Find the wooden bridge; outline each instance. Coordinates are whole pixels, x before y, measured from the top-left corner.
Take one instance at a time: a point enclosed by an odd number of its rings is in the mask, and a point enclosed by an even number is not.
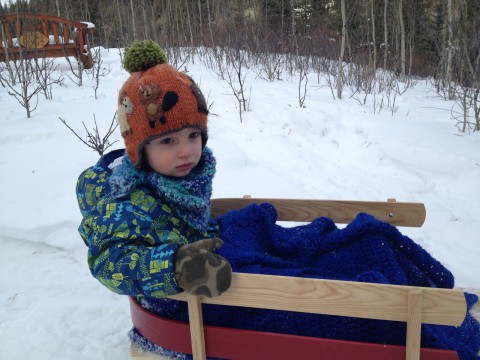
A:
[[[0,16],[0,61],[6,61],[33,58],[52,58],[73,56],[80,61],[85,69],[92,68],[93,65],[89,39],[88,35],[94,34],[95,28],[92,24],[74,21],[59,17],[45,14],[6,14]]]

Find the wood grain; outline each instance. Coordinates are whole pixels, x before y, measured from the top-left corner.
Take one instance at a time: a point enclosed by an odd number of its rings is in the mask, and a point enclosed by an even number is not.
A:
[[[192,345],[192,354],[195,359],[205,359],[206,357],[203,323],[203,319],[201,305],[201,298],[196,296],[186,294],[188,305],[188,309],[190,324],[190,333]]]
[[[407,324],[406,347],[406,360],[419,360],[420,356],[421,335],[422,315],[422,309],[423,295],[422,290],[418,289],[414,289],[409,291],[408,296],[408,315]]]
[[[234,273],[231,288],[219,297],[211,298],[202,298],[202,303],[293,311],[311,313],[408,322],[409,317],[408,300],[409,292],[416,289],[422,290],[422,323],[459,326],[463,321],[466,315],[466,302],[462,291],[456,290],[366,283],[266,275]],[[173,299],[186,301],[186,293],[181,293],[171,297]]]
[[[252,198],[218,198],[211,201],[211,205],[212,218],[221,215],[231,210],[238,210],[254,203],[258,204],[267,203],[274,205],[278,212],[278,221],[288,221],[309,222],[319,217],[328,217],[337,223],[347,224],[353,220],[359,213],[364,212],[369,214],[382,221],[388,222],[396,226],[421,227],[425,221],[426,215],[426,210],[424,204],[419,203],[388,201],[383,202],[367,201],[321,200],[293,199]]]

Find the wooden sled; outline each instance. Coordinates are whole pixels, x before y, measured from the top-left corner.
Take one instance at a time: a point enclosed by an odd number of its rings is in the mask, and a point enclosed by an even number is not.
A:
[[[421,323],[460,326],[465,317],[467,309],[464,294],[460,289],[442,289],[291,277],[234,273],[231,288],[221,296],[213,298],[197,297],[181,293],[170,298],[188,302],[190,324],[160,317],[142,308],[135,300],[131,299],[131,311],[133,324],[140,333],[155,344],[174,351],[193,354],[195,360],[209,357],[252,360],[259,359],[291,360],[296,358],[303,359],[341,360],[345,359],[366,360],[418,360],[448,360],[459,359],[456,351],[421,348]],[[406,346],[399,346],[327,339],[208,326],[203,326],[201,303],[294,311],[322,314],[407,322]],[[270,199],[253,199],[245,196],[243,199],[212,199],[212,217],[218,216],[230,210],[239,209],[253,203],[269,202],[277,208],[279,221],[309,222],[321,216],[328,216],[337,223],[349,223],[361,212],[369,213],[378,219],[399,226],[421,227],[424,222],[426,213],[422,203],[400,203],[393,200],[382,202],[304,200]],[[162,359],[162,357],[139,349],[132,345],[131,354],[134,359]]]

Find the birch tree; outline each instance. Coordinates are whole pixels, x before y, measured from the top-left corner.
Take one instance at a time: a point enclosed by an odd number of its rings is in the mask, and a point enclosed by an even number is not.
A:
[[[403,16],[403,0],[398,0],[398,14],[397,12],[400,34],[400,65],[402,78],[404,79],[406,74],[406,66],[405,33],[405,28]]]
[[[346,17],[345,0],[341,0],[341,6],[342,28],[342,34],[341,39],[342,37],[339,59],[338,59],[337,82],[337,98],[341,99],[342,95],[342,89],[343,67],[343,61],[345,49],[346,39],[347,34],[346,23]]]
[[[389,49],[388,40],[388,24],[387,20],[388,6],[388,0],[384,0],[384,48],[383,65],[383,69],[387,69],[387,62]]]
[[[377,64],[376,65],[377,58],[376,37],[376,35],[375,16],[374,7],[374,0],[370,0],[370,12],[372,32],[372,39],[373,57],[372,68],[376,70]]]
[[[130,0],[131,16],[132,24],[133,36],[134,40],[138,40],[138,36],[136,27],[135,14],[135,9],[133,0]]]
[[[446,26],[448,37],[446,44],[446,76],[448,100],[452,100],[454,96],[453,91],[452,85],[453,79],[453,71],[452,66],[454,46],[453,41],[454,41],[453,36],[453,17],[452,0],[448,0],[447,7],[447,19]]]

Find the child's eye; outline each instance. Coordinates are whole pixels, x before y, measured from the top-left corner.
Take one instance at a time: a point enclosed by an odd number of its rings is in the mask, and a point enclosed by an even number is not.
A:
[[[153,141],[146,143],[154,146],[157,145],[166,145],[170,144],[174,142],[174,139],[171,137],[167,137],[163,138],[159,138],[152,140]]]
[[[190,139],[198,139],[196,138],[200,137],[201,133],[200,131],[196,131],[194,132],[193,132],[189,135]]]
[[[167,137],[169,138],[164,138],[159,141],[159,144],[163,144],[166,145],[170,144],[174,141],[173,138]]]

